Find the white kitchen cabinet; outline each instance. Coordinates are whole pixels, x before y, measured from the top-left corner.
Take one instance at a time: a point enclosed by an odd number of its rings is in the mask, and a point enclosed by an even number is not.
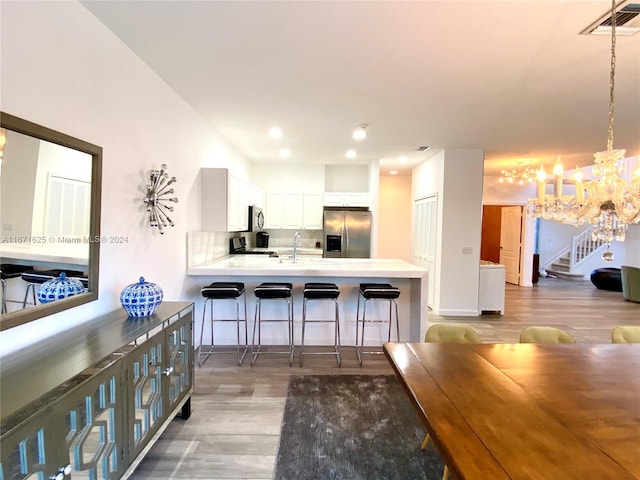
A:
[[[218,168],[202,168],[200,173],[201,181],[201,230],[211,232],[225,232],[246,231],[248,227],[248,207],[252,201],[252,185],[230,173],[228,169]]]
[[[283,227],[284,221],[284,194],[279,192],[267,192],[266,196],[264,212],[265,222],[264,228],[267,229],[271,228],[280,229],[285,228]]]
[[[304,210],[303,206],[304,198],[304,193],[283,193],[283,228],[288,229],[299,229],[304,228]]]
[[[250,184],[249,186],[250,192],[250,200],[249,205],[255,206],[257,207],[264,208],[265,204],[265,194],[261,189],[254,185]]]
[[[319,230],[323,229],[323,194],[319,193],[305,193],[304,195],[303,210],[304,208],[303,217],[303,225],[305,229],[315,230]]]
[[[264,211],[265,217],[265,229],[269,228],[278,229],[322,229],[322,194],[318,193],[284,192],[268,192],[266,195],[266,203]]]
[[[369,207],[369,194],[366,192],[324,192],[324,206],[364,207]]]

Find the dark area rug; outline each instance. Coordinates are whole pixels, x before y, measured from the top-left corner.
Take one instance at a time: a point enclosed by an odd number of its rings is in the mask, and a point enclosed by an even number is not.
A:
[[[350,479],[375,480],[391,479],[402,480],[441,480],[443,465],[431,442],[426,450],[421,451],[419,447],[424,437],[424,432],[417,414],[396,377],[383,375],[309,375],[291,377],[289,385],[274,476],[274,480]]]

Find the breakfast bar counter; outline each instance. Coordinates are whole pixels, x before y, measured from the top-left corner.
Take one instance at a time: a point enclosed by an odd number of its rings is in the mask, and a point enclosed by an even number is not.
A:
[[[399,288],[401,292],[398,302],[400,323],[400,341],[417,342],[424,338],[427,325],[427,270],[402,260],[392,259],[333,258],[301,257],[294,262],[291,257],[270,257],[266,255],[229,255],[203,264],[190,266],[187,272],[189,276],[202,277],[202,287],[214,281],[240,281],[246,284],[249,320],[255,304],[255,298],[252,293],[253,287],[263,282],[289,282],[294,284],[294,319],[299,323],[302,310],[301,290],[305,282],[335,282],[340,288],[340,311],[343,345],[355,345],[355,324],[359,283],[389,283]],[[381,346],[386,340],[386,327],[382,326],[377,333],[372,327],[373,337],[364,337],[368,344]],[[388,307],[374,301],[371,307],[374,318],[388,318]],[[333,334],[327,330],[315,336],[318,345],[328,345],[333,343]],[[230,336],[229,341],[236,339]]]

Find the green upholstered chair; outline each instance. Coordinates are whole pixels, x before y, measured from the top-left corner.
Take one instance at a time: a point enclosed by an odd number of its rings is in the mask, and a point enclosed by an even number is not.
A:
[[[425,342],[436,343],[480,344],[482,342],[478,334],[470,327],[465,325],[443,324],[435,324],[428,328],[425,337]],[[423,451],[427,446],[431,436],[427,434],[424,439],[420,447]],[[449,477],[448,468],[445,464],[443,473],[442,480],[447,480]]]
[[[522,330],[520,337],[520,343],[540,343],[545,344],[568,343],[576,343],[574,338],[570,334],[559,328],[546,326],[531,326],[533,327],[528,327]]]
[[[482,342],[477,333],[470,327],[464,325],[444,324],[435,324],[428,328],[425,337],[425,342],[438,343],[465,343],[478,344]]]
[[[640,268],[636,267],[623,265],[621,268],[621,277],[623,298],[626,300],[640,303]]]
[[[611,339],[612,343],[640,343],[640,326],[615,326],[611,331]]]

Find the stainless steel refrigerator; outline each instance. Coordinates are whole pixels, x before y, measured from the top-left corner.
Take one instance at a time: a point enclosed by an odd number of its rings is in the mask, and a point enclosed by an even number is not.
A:
[[[323,257],[328,258],[339,258],[343,257],[354,258],[370,258],[371,252],[371,212],[365,209],[356,209],[352,210],[340,209],[333,209],[325,208],[324,213],[324,238]]]

